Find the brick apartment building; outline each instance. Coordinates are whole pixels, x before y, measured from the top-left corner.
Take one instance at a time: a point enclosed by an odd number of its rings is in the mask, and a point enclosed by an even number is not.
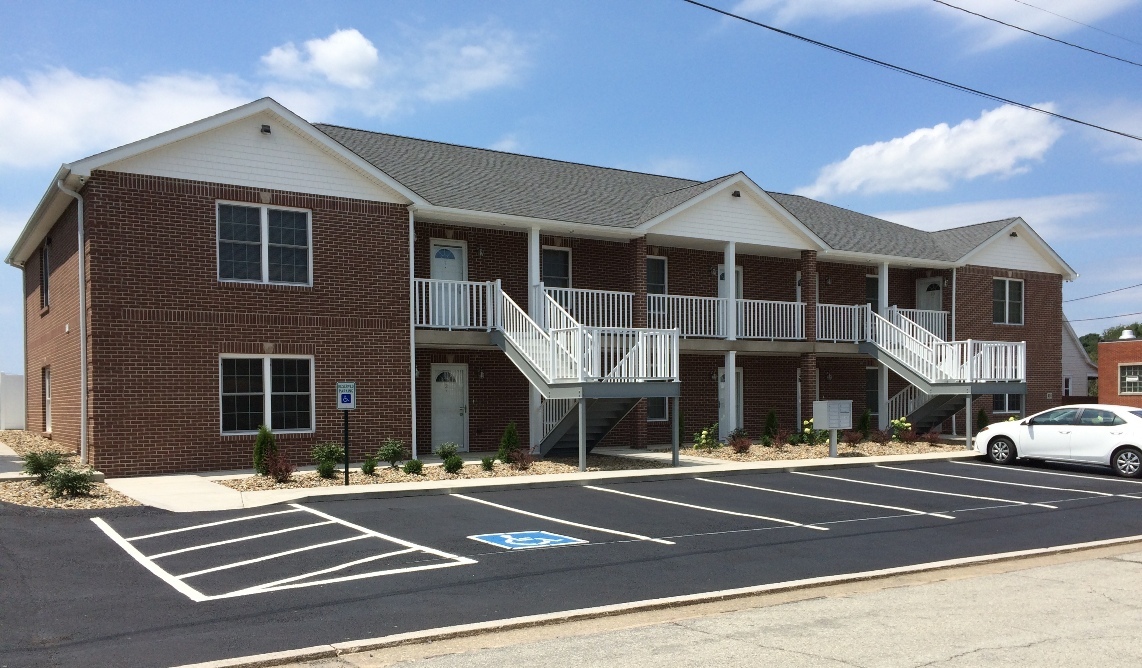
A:
[[[333,390],[337,381],[358,382],[355,443],[372,449],[388,436],[403,439],[421,453],[446,440],[471,450],[493,450],[509,420],[540,455],[575,451],[579,445],[669,443],[679,420],[687,433],[714,422],[759,434],[770,409],[788,429],[811,416],[813,399],[852,399],[856,415],[868,408],[880,426],[903,414],[923,429],[962,429],[966,403],[1000,414],[1035,412],[1058,403],[1062,351],[1061,287],[1076,273],[1019,217],[928,233],[801,197],[764,191],[742,172],[703,182],[582,165],[307,122],[269,98],[61,167],[6,260],[24,271],[27,425],[81,451],[88,461],[111,476],[249,467],[253,430],[270,423],[285,453],[301,462],[314,442],[340,436]]]
[[[1136,338],[1132,330],[1125,330],[1121,339],[1098,343],[1098,371],[1099,401],[1102,403],[1142,408],[1142,340]]]

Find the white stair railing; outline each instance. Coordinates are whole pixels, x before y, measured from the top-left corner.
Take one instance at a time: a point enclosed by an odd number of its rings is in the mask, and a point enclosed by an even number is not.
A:
[[[846,342],[856,343],[864,339],[866,327],[866,314],[869,310],[867,305],[849,305],[817,304],[817,341]]]
[[[520,307],[502,290],[497,289],[499,306],[497,310],[497,326],[511,343],[548,382],[578,380],[580,376],[580,365],[581,353],[576,347],[580,338],[572,336],[557,340],[555,335],[549,335]]]
[[[577,407],[578,399],[554,399],[550,398],[543,401],[543,428],[541,438],[546,438],[565,417],[573,410]]]
[[[930,399],[929,395],[910,383],[908,386],[892,397],[888,400],[889,419],[895,419],[907,416],[924,404]]]
[[[584,328],[589,352],[585,361],[587,379],[615,382],[662,381],[675,380],[678,376],[678,344],[679,334],[677,330],[631,329],[617,328]]]
[[[544,287],[544,292],[561,306],[578,322],[586,326],[601,327],[630,328],[632,324],[633,293],[615,291]]]
[[[647,294],[648,323],[650,328],[663,330],[678,329],[683,337],[725,338],[727,334],[726,327],[728,299],[719,298],[673,295]]]
[[[903,309],[893,306],[889,310],[907,318],[942,341],[948,341],[948,322],[949,312],[943,311],[916,309]]]
[[[805,303],[790,302],[737,299],[738,309],[737,316],[738,338],[745,339],[795,340],[804,340]]]

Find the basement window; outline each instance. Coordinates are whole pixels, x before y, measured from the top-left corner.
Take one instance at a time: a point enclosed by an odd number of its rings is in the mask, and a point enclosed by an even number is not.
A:
[[[668,398],[664,397],[654,397],[646,399],[647,405],[647,418],[648,422],[662,422],[667,421],[669,417],[668,410]]]
[[[225,434],[255,433],[264,423],[275,432],[312,432],[314,424],[313,358],[292,356],[225,356],[220,359],[220,399],[221,431]]]
[[[219,203],[217,207],[218,275],[220,281],[299,285],[312,285],[312,273],[311,215],[309,211],[234,204]]]
[[[1023,395],[1019,394],[998,394],[993,396],[993,413],[998,414],[1018,414],[1022,412],[1023,408]]]

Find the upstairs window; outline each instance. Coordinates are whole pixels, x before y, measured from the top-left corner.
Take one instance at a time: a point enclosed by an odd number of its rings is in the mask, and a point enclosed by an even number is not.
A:
[[[49,291],[50,273],[50,256],[51,238],[46,238],[40,250],[40,286],[41,308],[48,308],[50,301]]]
[[[646,262],[647,286],[647,294],[653,294],[663,295],[667,294],[667,258],[663,257],[647,257]]]
[[[561,288],[571,288],[571,258],[570,249],[562,248],[543,248],[541,260],[541,280],[546,287]]]
[[[218,207],[217,224],[219,280],[246,282],[301,285],[311,285],[311,235],[310,214],[306,211],[220,203]]]
[[[1022,280],[1014,279],[998,279],[993,280],[993,323],[998,324],[1020,325],[1024,324],[1024,284]]]

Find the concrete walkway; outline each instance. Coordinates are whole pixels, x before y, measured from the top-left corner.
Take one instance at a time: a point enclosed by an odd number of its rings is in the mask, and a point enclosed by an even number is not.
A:
[[[843,468],[892,463],[970,458],[978,456],[973,451],[955,450],[930,454],[790,460],[744,463],[708,458],[684,457],[677,468],[667,468],[468,479],[256,491],[242,492],[213,482],[218,480],[252,475],[253,470],[194,474],[106,479],[107,485],[145,505],[175,512],[188,512],[242,509],[282,503],[323,500],[445,494],[463,491],[522,489],[533,487],[573,486],[605,482],[631,482],[693,477],[707,475]],[[669,461],[671,453],[620,448],[598,448],[596,454]],[[478,463],[479,457],[469,456],[470,463]],[[425,458],[426,465],[434,465],[430,458]]]
[[[7,474],[17,475],[22,473],[23,461],[8,445],[0,442],[0,476],[4,476]]]

